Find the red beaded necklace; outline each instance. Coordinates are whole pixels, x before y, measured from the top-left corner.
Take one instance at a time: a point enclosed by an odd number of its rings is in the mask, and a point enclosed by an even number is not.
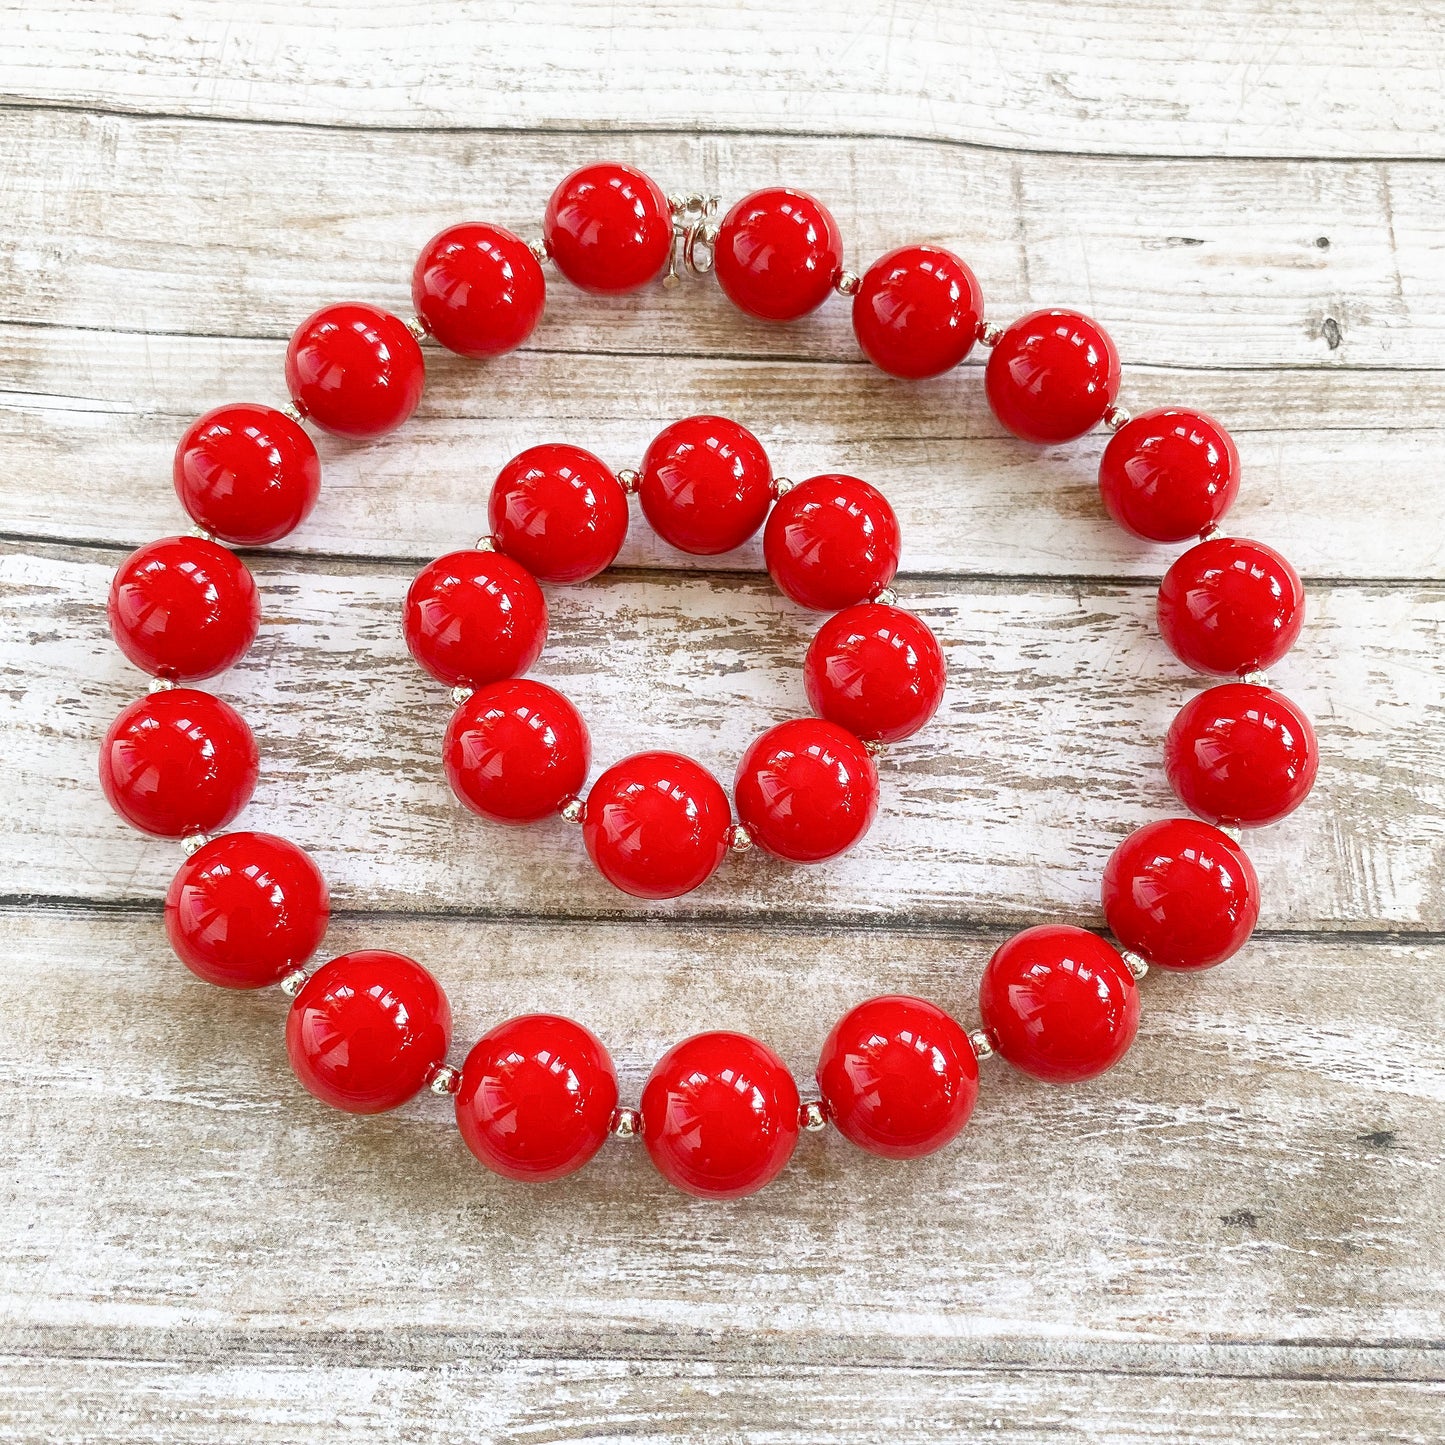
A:
[[[750,1194],[782,1170],[802,1130],[833,1125],[859,1147],[895,1158],[930,1153],[960,1133],[976,1101],[979,1060],[993,1055],[1055,1084],[1086,1080],[1117,1063],[1136,1035],[1145,968],[1207,969],[1237,951],[1258,919],[1258,884],[1237,829],[1276,822],[1304,801],[1319,754],[1310,721],[1262,675],[1297,639],[1304,609],[1300,578],[1278,552],[1216,531],[1239,488],[1239,457],[1225,429],[1199,412],[1165,408],[1131,419],[1117,405],[1119,356],[1104,330],[1076,311],[1035,311],[1003,330],[985,323],[979,283],[962,259],[936,246],[909,246],[884,255],[860,278],[845,271],[839,228],[818,200],[783,187],[749,195],[714,224],[715,201],[669,197],[628,165],[597,163],[567,176],[548,202],[542,240],[530,245],[496,225],[458,224],[429,243],[413,272],[414,323],[365,305],[329,305],[295,331],[285,359],[291,406],[224,405],[191,425],[175,454],[175,490],[200,532],[144,546],[119,567],[109,597],[110,626],[123,653],[155,680],[106,733],[99,778],[116,813],[143,832],[184,840],[187,856],[166,894],[165,925],[176,954],[201,978],[232,989],[279,984],[292,998],[285,1043],[298,1078],[317,1098],[357,1114],[391,1109],[425,1089],[453,1096],[462,1138],[485,1165],[514,1180],[555,1180],[584,1165],[610,1135],[641,1136],[656,1167],[678,1187],[706,1198]],[[1157,542],[1197,541],[1170,566],[1159,591],[1159,630],[1179,659],[1199,672],[1238,679],[1208,688],[1182,707],[1165,739],[1165,774],[1194,817],[1154,821],[1121,842],[1104,869],[1103,914],[1120,947],[1073,925],[1034,926],[1003,943],[983,969],[976,1031],[921,998],[886,996],[859,1003],[827,1036],[808,1101],[774,1051],[745,1035],[715,1031],[678,1042],[651,1071],[637,1109],[620,1107],[612,1059],[588,1029],[560,1016],[528,1015],[499,1024],[451,1068],[449,1003],[434,977],[413,959],[374,949],[342,955],[305,974],[328,924],[329,894],[316,864],[291,842],[259,832],[220,833],[249,801],[259,773],[256,741],[225,701],[187,686],[231,667],[255,640],[261,610],[251,572],[226,546],[274,543],[307,517],[320,491],[320,462],[302,419],[343,437],[374,438],[406,422],[424,390],[424,336],[466,357],[490,358],[523,344],[544,310],[544,259],[582,290],[615,294],[710,271],[742,311],[792,322],[843,293],[864,355],[889,375],[915,379],[951,370],[982,340],[988,403],[1006,429],[1030,443],[1062,443],[1109,424],[1099,481],[1105,507],[1131,535]],[[816,863],[855,844],[878,809],[876,751],[921,729],[943,698],[944,658],[931,630],[892,594],[900,531],[889,503],[863,480],[834,473],[793,485],[775,476],[761,443],[738,423],[706,415],[673,423],[651,443],[638,470],[616,473],[580,447],[536,446],[506,464],[492,489],[489,536],[424,568],[408,593],[403,624],[412,655],[457,701],[442,750],[456,795],[483,818],[518,825],[558,814],[580,824],[587,852],[609,882],[641,898],[672,897],[704,883],[730,850],[755,844],[782,859]],[[584,721],[561,693],[526,676],[548,634],[543,582],[582,582],[612,564],[626,534],[629,492],[665,542],[703,556],[736,548],[763,526],[766,568],[799,605],[827,613],[803,664],[814,717],[781,722],[746,749],[729,798],[708,771],[676,753],[641,753],[608,767],[584,795],[591,745]]]

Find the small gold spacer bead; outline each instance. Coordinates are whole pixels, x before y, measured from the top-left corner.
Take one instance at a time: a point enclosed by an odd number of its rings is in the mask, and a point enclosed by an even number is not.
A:
[[[147,683],[147,693],[152,694],[173,690],[177,685],[174,680],[163,677],[153,677]]]
[[[550,260],[550,254],[545,240],[541,238],[536,238],[527,243],[529,249],[539,264],[544,265]]]
[[[1149,966],[1147,962],[1142,956],[1131,950],[1120,950],[1120,955],[1126,964],[1135,980],[1141,979],[1149,972]]]
[[[996,1053],[992,1037],[988,1031],[983,1029],[970,1031],[968,1036],[969,1042],[978,1061],[983,1062],[993,1057]]]
[[[740,824],[733,824],[727,832],[726,839],[728,846],[733,852],[742,853],[749,851],[754,845],[751,836],[745,827]]]
[[[406,328],[416,341],[420,344],[424,343],[429,337],[429,332],[421,317],[413,316],[405,322]]]
[[[842,295],[850,297],[856,294],[861,284],[861,278],[855,273],[846,269],[841,271],[834,284],[837,292]]]
[[[623,489],[629,495],[636,494],[640,488],[641,480],[640,474],[636,469],[624,468],[617,472],[617,478]]]
[[[301,991],[307,982],[308,976],[304,969],[296,969],[287,974],[279,980],[279,987],[286,996],[294,999]]]
[[[1103,419],[1111,431],[1119,431],[1132,420],[1131,413],[1126,409],[1117,405],[1112,405],[1105,411]]]
[[[887,744],[880,740],[876,739],[867,739],[863,741],[863,745],[866,751],[875,758],[886,754],[887,750]]]
[[[639,1110],[628,1107],[620,1107],[614,1110],[609,1128],[613,1136],[619,1139],[628,1140],[642,1137],[642,1117]]]
[[[210,836],[203,832],[196,832],[181,839],[181,848],[187,857],[192,856],[210,841]]]
[[[795,483],[788,478],[775,476],[770,483],[770,493],[774,500],[778,500],[787,495],[794,487]]]
[[[565,822],[576,824],[583,822],[585,811],[585,805],[582,799],[575,797],[571,797],[559,808],[559,814]]]
[[[453,1066],[442,1064],[437,1068],[427,1086],[433,1095],[444,1097],[453,1095],[458,1091],[461,1081],[461,1072]]]
[[[1243,831],[1238,825],[1222,823],[1218,825],[1218,830],[1237,844],[1241,844],[1243,837]]]
[[[1245,683],[1260,686],[1268,686],[1268,674],[1262,670],[1254,669],[1241,674],[1241,681]]]
[[[278,409],[298,426],[304,423],[305,414],[296,402],[290,401]]]
[[[983,321],[979,322],[976,334],[978,340],[984,347],[992,348],[997,345],[1004,335],[1004,330],[997,325]]]
[[[451,688],[450,697],[453,704],[460,706],[469,700],[473,695],[474,690],[468,686],[459,684]]]
[[[894,606],[898,603],[898,593],[891,587],[884,587],[870,599],[875,605]]]
[[[474,550],[485,552],[495,552],[497,549],[494,536],[489,533],[478,538],[475,543]]]
[[[799,1127],[809,1132],[818,1132],[827,1128],[828,1120],[825,1108],[821,1100],[812,1099],[801,1102],[799,1110]]]

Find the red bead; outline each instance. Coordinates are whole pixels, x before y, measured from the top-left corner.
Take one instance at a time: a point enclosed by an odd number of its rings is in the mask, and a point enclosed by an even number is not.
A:
[[[428,971],[409,957],[382,950],[361,950],[336,957],[315,972],[293,1001],[286,1023],[286,1049],[294,1071],[305,1088],[328,1105],[353,1113],[372,1114],[395,1108],[422,1090],[445,1060],[451,1037],[451,1014],[444,991]]]
[[[719,225],[713,264],[721,289],[742,311],[765,320],[783,322],[795,320],[815,310],[829,295],[843,268],[842,237],[831,213],[811,195],[780,186],[756,192],[735,203]]]
[[[645,752],[628,757],[609,768],[594,783],[586,799],[583,823],[584,845],[597,868],[612,885],[636,897],[659,899],[683,895],[705,882],[719,866],[728,849],[731,814],[726,794],[712,774],[691,759],[669,752]]]
[[[174,838],[217,831],[233,820],[251,798],[259,774],[259,757],[254,737],[242,717],[224,701],[204,692],[179,688],[142,697],[123,710],[106,733],[100,750],[99,777],[106,798],[120,817],[143,832]]]
[[[214,409],[192,423],[179,442],[172,467],[175,490],[186,512],[200,527],[235,545],[256,546],[273,542],[290,533],[310,514],[319,496],[321,473],[316,447],[303,428],[279,410],[256,404],[233,404]]]
[[[891,605],[864,603],[844,609],[823,623],[810,645],[804,661],[804,683],[809,702],[817,713],[864,739],[892,743],[915,734],[934,716],[944,696],[946,672],[942,651],[931,629],[916,615]]]
[[[585,723],[569,699],[542,683],[526,678],[496,682],[478,689],[457,708],[447,729],[443,746],[444,766],[454,793],[471,810],[492,821],[507,824],[526,824],[553,815],[583,789],[590,764],[590,739]]]
[[[1170,969],[1191,970],[1212,967],[1237,952],[1253,931],[1259,913],[1259,888],[1254,868],[1242,848],[1223,832],[1198,820],[1175,818],[1151,822],[1120,842],[1103,871],[1102,906],[1109,928],[1121,944],[1155,965]]]
[[[1027,929],[1002,945],[986,964],[980,987],[981,1020],[1002,1057],[1024,1072],[1051,1083],[1079,1082],[1106,1071],[1121,1059],[1137,1033],[1140,1005],[1137,983],[1117,951],[1096,935],[1072,926],[1048,925]]]
[[[566,177],[552,194],[544,214],[543,233],[547,251],[560,272],[577,287],[593,293],[608,294],[633,291],[656,279],[668,262],[673,242],[672,212],[662,189],[641,171],[622,163],[608,162],[583,166]]]
[[[1199,535],[1220,521],[1233,503],[1239,490],[1240,468],[1238,452],[1229,434],[1210,416],[1191,410],[1165,407],[1133,418],[1111,437],[1100,460],[1099,485],[1104,505],[1117,524],[1134,536],[1158,542],[1175,542]]]
[[[1304,618],[1304,590],[1297,572],[1281,554],[1258,542],[1222,536],[1199,544],[1178,557],[1166,573],[1158,595],[1158,619],[1161,636],[1182,662],[1202,672],[1227,675],[1266,669],[1281,659],[1297,640]]]
[[[410,585],[402,612],[406,644],[419,665],[447,686],[477,686],[523,673],[535,663],[547,638],[548,616],[545,599],[533,575],[515,560],[494,551],[467,550],[450,553],[425,566]]]
[[[843,1136],[863,1149],[890,1158],[917,1158],[943,1147],[961,1132],[972,1112],[978,1094],[978,1063],[966,1030],[939,1007],[920,998],[885,996],[868,1000],[851,1010],[831,1031],[821,1051],[816,1080],[828,1115]]]
[[[199,538],[177,535],[149,544],[129,556],[119,567],[110,586],[107,611],[111,630],[118,647],[133,664],[151,674],[172,680],[193,681],[211,677],[233,666],[248,650],[256,637],[260,619],[259,595],[247,566],[224,546]]]
[[[500,1175],[523,1182],[547,1182],[571,1174],[588,1162],[607,1139],[619,1095],[614,1066],[603,1044],[585,1027],[556,1015],[535,1014],[510,1019],[483,1035],[466,1057],[455,1102],[457,1125],[467,1145],[481,1162]]]
[[[733,1198],[751,1194],[770,1182],[790,1159],[798,1138],[800,1101],[796,1084],[783,1062],[765,1045],[747,1036],[727,1031],[694,1035],[670,1049],[652,1071],[641,1096],[642,1138],[658,1171],[679,1189],[704,1198]]]
[[[579,582],[597,575],[614,561],[625,539],[628,523],[627,496],[614,474],[599,458],[581,448],[564,444],[544,444],[524,450],[502,468],[491,491],[489,515],[497,546],[542,580],[561,583]]]
[[[664,429],[649,446],[642,463],[639,499],[646,518],[661,538],[678,549],[694,555],[716,555],[739,547],[763,524],[771,499],[772,470],[765,450],[754,435],[736,422],[713,416],[698,416],[676,422]]]
[[[917,379],[939,375],[961,364],[974,345],[982,317],[983,296],[973,271],[954,253],[934,246],[911,246],[894,250],[876,261],[863,276],[853,299],[852,322],[861,350],[879,369],[898,378]]]
[[[415,263],[412,280],[412,303],[425,328],[447,349],[472,359],[485,359],[511,351],[527,340],[540,320],[545,305],[545,280],[540,264],[525,242],[503,227],[480,223],[462,223],[445,229],[430,241]]]
[[[1318,771],[1318,742],[1309,720],[1291,699],[1267,687],[1232,682],[1213,687],[1191,699],[1175,717],[1165,741],[1165,772],[1177,795],[1190,810],[1211,822],[1260,827],[1277,821],[1294,811],[1309,793]]]
[[[876,766],[859,738],[829,721],[802,717],[779,724],[756,739],[743,754],[735,779],[734,792],[738,816],[754,843],[773,855],[795,862],[816,862],[831,858],[851,848],[871,826],[878,808],[879,788]]]
[[[985,389],[992,411],[1003,426],[1023,440],[1041,444],[1059,443],[1079,437],[1097,425],[1116,398],[1120,381],[1120,361],[1112,340],[1095,322],[1080,313],[1066,310],[1043,310],[1026,315],[1007,329],[989,356],[985,372]]]
[[[329,895],[324,879],[309,855],[285,839],[263,833],[241,831],[215,837],[183,862],[166,893],[164,920],[170,943],[186,967],[205,981],[224,987],[247,989],[269,986],[306,962],[319,947],[329,920]]]
[[[840,474],[826,474],[797,484],[771,510],[764,533],[764,557],[768,569],[778,587],[801,606],[833,612],[873,597],[889,584],[897,571],[900,547],[899,527],[894,512],[883,495],[863,480]]]
[[[318,310],[295,331],[288,346],[285,368],[287,387],[298,409],[326,431],[352,439],[372,439],[395,429],[409,419],[420,401],[425,381],[425,366],[419,343],[400,319],[368,304],[341,303]]]

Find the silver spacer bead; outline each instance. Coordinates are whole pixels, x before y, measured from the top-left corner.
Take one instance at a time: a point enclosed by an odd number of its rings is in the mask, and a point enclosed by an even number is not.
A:
[[[465,685],[455,685],[450,691],[451,700],[455,705],[460,706],[469,700],[473,695],[474,690],[470,687]]]
[[[770,493],[774,500],[778,500],[787,495],[796,484],[788,478],[775,476],[770,483]]]
[[[898,593],[891,587],[885,587],[872,597],[871,601],[876,605],[895,606],[898,601]]]
[[[753,840],[744,826],[740,824],[734,824],[727,830],[726,839],[729,847],[733,852],[742,853],[749,851],[753,846]]]
[[[545,239],[537,238],[528,242],[528,248],[540,265],[545,265],[550,259],[550,254]]]
[[[1237,844],[1242,843],[1243,835],[1243,831],[1239,826],[1231,824],[1218,824],[1218,830]]]
[[[585,806],[583,800],[577,797],[571,797],[559,808],[559,814],[565,822],[577,824],[583,821]]]
[[[405,322],[406,328],[419,344],[423,343],[429,338],[429,333],[424,323],[420,317],[413,316]]]
[[[979,342],[986,347],[991,348],[997,345],[1004,334],[1003,328],[991,323],[980,321],[976,334]]]
[[[1241,674],[1241,681],[1245,683],[1260,686],[1268,686],[1268,677],[1266,672],[1256,669]]]
[[[453,1095],[458,1091],[461,1080],[461,1071],[452,1066],[444,1064],[437,1068],[428,1085],[430,1093],[442,1097]]]
[[[192,856],[210,841],[210,836],[202,832],[198,832],[186,836],[181,839],[181,848],[187,857]]]
[[[474,550],[485,552],[493,552],[497,551],[495,539],[491,534],[486,534],[477,539],[474,546]]]
[[[969,1042],[978,1061],[985,1061],[993,1057],[996,1051],[991,1036],[987,1030],[979,1029],[970,1032],[968,1036]]]
[[[305,415],[295,402],[291,401],[279,408],[282,414],[286,416],[296,424],[301,425],[305,419]]]
[[[866,739],[863,742],[864,749],[872,756],[877,757],[886,754],[887,750],[887,744],[880,740],[876,739]]]
[[[187,530],[187,535],[192,537],[214,543],[217,541],[215,534],[199,526],[193,526]]]
[[[1131,950],[1121,949],[1119,954],[1128,967],[1131,973],[1136,980],[1142,979],[1149,971],[1149,965],[1143,957]]]
[[[1132,419],[1131,414],[1128,410],[1117,405],[1112,405],[1105,411],[1103,419],[1106,425],[1113,431],[1119,431]]]
[[[294,999],[300,992],[307,982],[308,976],[304,969],[296,969],[287,974],[279,980],[279,987],[286,996]]]
[[[853,296],[859,290],[861,283],[860,277],[855,273],[846,269],[841,271],[834,284],[836,292],[844,296]]]
[[[173,690],[177,685],[174,680],[162,677],[152,677],[147,684],[147,693],[152,694]]]
[[[799,1112],[799,1127],[809,1132],[819,1132],[827,1127],[828,1121],[822,1100],[810,1099],[801,1102]]]
[[[614,1110],[610,1124],[610,1131],[614,1137],[624,1140],[640,1138],[642,1133],[642,1116],[636,1108],[620,1107]]]
[[[636,469],[624,468],[617,472],[617,479],[627,494],[632,495],[637,493],[640,487],[641,479],[640,473]]]

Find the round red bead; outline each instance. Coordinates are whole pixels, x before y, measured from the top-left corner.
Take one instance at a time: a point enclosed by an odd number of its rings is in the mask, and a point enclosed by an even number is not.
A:
[[[614,474],[599,458],[581,448],[563,444],[544,444],[524,450],[502,468],[491,491],[489,515],[497,546],[543,580],[561,583],[580,582],[598,574],[614,561],[625,539],[628,523],[627,496]]]
[[[534,1014],[511,1019],[484,1034],[465,1059],[455,1103],[457,1123],[466,1144],[482,1163],[504,1177],[525,1182],[547,1182],[571,1174],[590,1160],[607,1138],[619,1095],[614,1066],[603,1044],[585,1027],[556,1015]]]
[[[327,431],[352,439],[370,439],[395,430],[413,414],[420,400],[425,382],[425,366],[419,343],[400,319],[368,304],[342,303],[319,310],[295,330],[288,347],[285,366],[287,386],[297,408]]]
[[[673,242],[673,225],[670,206],[662,189],[644,173],[626,164],[608,162],[586,165],[567,176],[552,193],[544,215],[543,234],[548,253],[560,272],[571,282],[586,291],[603,294],[630,292],[655,279],[667,264]]]
[[[802,606],[818,610],[833,611],[870,599],[890,583],[897,570],[900,550],[899,528],[894,512],[881,493],[864,481],[847,475],[827,474],[801,482],[785,494],[771,510],[764,532],[764,555],[767,568],[780,590]]]
[[[592,786],[584,803],[583,834],[587,852],[604,877],[619,889],[636,897],[659,899],[682,895],[698,887],[712,875],[727,852],[731,815],[726,793],[710,772],[688,758],[669,752],[644,752],[624,759],[605,771]]]
[[[802,717],[779,724],[756,739],[744,753],[737,771],[734,788],[738,816],[754,843],[774,855],[795,862],[818,862],[838,855],[855,845],[875,819],[880,796],[876,767],[864,744],[853,734],[826,720]]]
[[[426,671],[446,685],[478,686],[525,672],[537,661],[547,637],[548,615],[545,599],[534,577],[520,563],[495,551],[465,550],[445,555],[423,568],[409,588],[403,610],[404,635],[411,654]]]
[[[102,743],[99,762],[100,783],[107,799],[120,817],[143,832],[174,838],[217,831],[233,820],[251,798],[259,774],[259,757],[254,737],[242,717],[222,700],[204,692],[179,688],[148,695],[130,704],[113,722]]]
[[[445,229],[431,240],[416,261],[412,279],[412,297],[415,310],[428,332],[449,350],[472,359],[485,359],[516,349],[530,336],[544,311],[545,281],[541,266],[525,242],[503,227],[480,223],[462,223]]]
[[[827,298],[843,269],[842,237],[831,213],[811,195],[781,187],[757,191],[734,204],[720,224],[714,252],[714,267],[721,289],[741,310],[765,320],[783,322],[797,319],[815,310]]]
[[[278,410],[258,404],[231,404],[212,410],[194,422],[180,439],[172,466],[175,491],[189,516],[202,528],[235,545],[256,546],[273,542],[290,533],[310,514],[320,493],[321,469],[315,445],[302,427]]]
[[[965,1029],[939,1007],[922,999],[904,996],[886,996],[869,999],[852,1010],[832,1029],[821,1051],[816,1080],[828,1115],[843,1136],[862,1148],[885,1157],[910,1158],[929,1154],[953,1140],[967,1123],[976,1102],[979,1076],[977,1060]]]
[[[1165,741],[1165,772],[1177,795],[1190,810],[1211,822],[1260,827],[1277,821],[1294,811],[1309,793],[1318,771],[1318,742],[1308,718],[1288,697],[1267,687],[1232,682],[1213,687],[1191,699],[1175,717]]]
[[[1100,422],[1118,393],[1121,366],[1116,348],[1106,332],[1087,316],[1069,310],[1043,310],[1028,314],[1006,329],[990,354],[985,371],[985,389],[990,406],[1001,424],[1020,439],[1039,444],[1059,443],[1081,436]]]
[[[660,433],[647,449],[640,472],[639,501],[649,522],[662,539],[682,551],[696,555],[715,555],[737,548],[757,531],[766,517],[771,498],[772,471],[765,450],[754,435],[736,422],[716,416],[698,416],[675,422]]]
[[[1212,967],[1238,951],[1255,927],[1259,910],[1259,889],[1254,867],[1241,847],[1218,829],[1193,819],[1172,818],[1149,823],[1121,842],[1110,857],[1103,874],[1102,901],[1108,927],[1121,944],[1155,965],[1168,969],[1191,970]]]
[[[687,1193],[706,1198],[732,1198],[751,1194],[770,1182],[790,1159],[798,1138],[800,1100],[796,1084],[783,1062],[765,1045],[745,1035],[714,1031],[689,1038],[670,1049],[652,1071],[641,1096],[642,1138],[657,1169],[670,1182]]]
[[[953,252],[933,246],[911,246],[892,251],[875,262],[863,276],[853,299],[852,322],[861,350],[879,369],[898,378],[917,379],[938,375],[960,365],[974,345],[982,316],[983,296],[973,271]]]
[[[329,918],[328,887],[310,855],[285,839],[263,833],[241,831],[214,838],[185,860],[176,874],[165,897],[164,924],[173,949],[190,970],[204,980],[223,987],[247,989],[272,985],[307,961],[321,944]]]
[[[474,812],[496,823],[525,824],[556,814],[564,804],[583,790],[590,763],[590,738],[583,719],[569,700],[553,689],[529,678],[496,682],[480,688],[458,707],[448,726],[443,745],[444,767],[455,795]]]
[[[1138,986],[1117,950],[1092,933],[1068,925],[1046,925],[1028,929],[1003,944],[986,964],[980,986],[980,1012],[1000,1056],[1023,1071],[1051,1083],[1079,1082],[1106,1071],[1121,1059],[1137,1033],[1140,1009]]]
[[[1111,437],[1100,460],[1099,485],[1104,506],[1119,525],[1135,537],[1160,542],[1177,542],[1201,534],[1217,523],[1234,503],[1240,484],[1240,460],[1233,440],[1220,424],[1206,415],[1192,410],[1167,408],[1146,412],[1128,422]]]
[[[444,1062],[451,1035],[451,1011],[440,985],[425,968],[404,955],[380,950],[361,950],[334,958],[315,972],[294,999],[286,1023],[286,1048],[294,1071],[305,1088],[328,1105],[353,1113],[372,1114],[395,1108],[419,1092]]]
[[[943,655],[932,630],[918,616],[894,606],[866,603],[841,610],[822,625],[809,647],[804,663],[804,684],[810,704],[822,716],[864,739],[890,743],[912,736],[930,720],[942,702],[947,678]]]
[[[227,548],[201,538],[177,536],[151,543],[129,556],[116,571],[108,596],[108,617],[114,640],[128,659],[146,672],[173,680],[192,681],[210,677],[230,668],[247,652],[256,637],[260,619],[259,597],[250,569]]]
[[[1297,572],[1281,554],[1258,542],[1222,536],[1199,544],[1178,557],[1165,575],[1158,596],[1158,620],[1161,636],[1183,663],[1205,673],[1234,674],[1265,669],[1279,661],[1297,640],[1304,618],[1304,590]]]

